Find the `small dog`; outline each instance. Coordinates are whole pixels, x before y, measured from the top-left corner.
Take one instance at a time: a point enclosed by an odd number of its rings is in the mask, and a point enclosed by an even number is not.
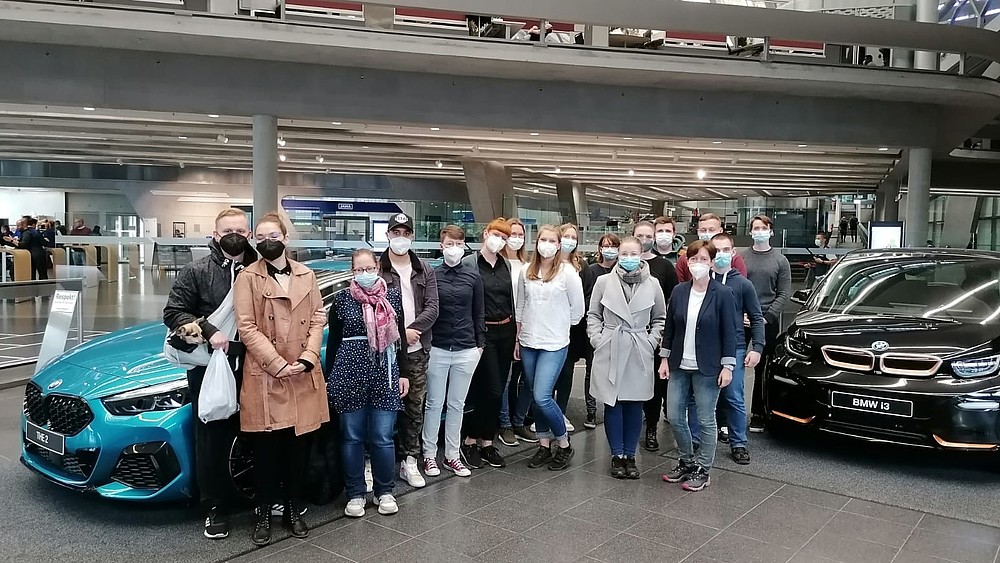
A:
[[[201,318],[189,323],[182,325],[175,330],[174,335],[179,338],[184,342],[191,345],[197,345],[204,344],[206,341],[201,330],[200,323],[205,319]]]

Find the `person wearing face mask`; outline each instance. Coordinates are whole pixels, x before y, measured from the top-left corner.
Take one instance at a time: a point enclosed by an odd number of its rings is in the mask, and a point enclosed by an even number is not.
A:
[[[642,251],[641,258],[649,268],[650,275],[659,282],[662,291],[665,296],[669,296],[677,284],[675,268],[667,259],[654,253],[655,245],[655,225],[647,221],[640,221],[633,227],[633,236],[642,244]],[[658,451],[659,447],[658,436],[658,425],[661,412],[666,413],[666,403],[667,383],[657,377],[654,380],[654,393],[652,398],[647,401],[643,408],[646,425],[646,429],[643,447],[648,451]],[[654,362],[654,376],[656,367]],[[658,350],[654,352],[658,355]]]
[[[635,237],[628,237],[620,244],[617,264],[612,273],[597,279],[589,304],[587,328],[590,341],[594,348],[594,374],[589,385],[591,394],[604,405],[605,432],[612,454],[610,471],[611,477],[637,479],[641,476],[635,458],[642,427],[643,405],[654,396],[654,350],[658,346],[666,316],[666,301],[658,282],[650,276],[648,265],[641,260],[641,243]]]
[[[678,258],[678,254],[674,247],[674,241],[676,234],[676,222],[673,217],[661,216],[654,220],[655,235],[653,252],[658,255],[667,258],[672,264],[676,264]]]
[[[748,270],[747,277],[755,288],[764,317],[765,337],[765,347],[761,362],[762,370],[755,370],[755,381],[753,385],[749,431],[759,433],[764,431],[763,384],[763,370],[776,345],[781,328],[781,317],[791,293],[791,280],[790,265],[786,257],[778,250],[771,247],[770,240],[773,235],[773,222],[767,215],[757,215],[751,220],[750,227],[754,244],[744,255]]]
[[[483,234],[483,244],[480,251],[464,258],[463,263],[471,272],[477,272],[482,282],[486,333],[482,356],[473,374],[467,400],[475,409],[465,416],[462,424],[463,444],[460,449],[461,459],[468,468],[477,469],[483,466],[504,467],[507,463],[492,442],[498,434],[503,391],[513,358],[516,333],[516,320],[514,308],[514,293],[510,265],[498,254],[505,248],[511,229],[505,218],[496,218],[486,225]]]
[[[706,213],[698,217],[698,223],[697,232],[699,240],[708,241],[717,234],[724,232],[722,226],[722,221],[720,217],[712,213]],[[687,257],[682,254],[678,259],[676,265],[676,276],[679,283],[692,280],[687,264]],[[732,266],[744,276],[747,276],[747,267],[743,257],[738,253],[734,255]]]
[[[585,313],[582,284],[576,271],[562,263],[560,252],[560,230],[552,226],[539,227],[534,256],[519,278],[516,311],[518,338],[514,356],[522,360],[525,377],[531,388],[535,407],[536,434],[540,445],[528,464],[529,469],[547,465],[549,470],[560,471],[566,468],[574,454],[564,420],[564,414],[553,398],[553,391],[566,358],[570,341],[570,328],[581,320]],[[554,441],[556,446],[554,454],[551,447]]]
[[[374,499],[379,515],[390,515],[398,513],[398,506],[393,493],[395,485],[394,469],[396,456],[393,435],[397,413],[404,408],[402,400],[409,393],[409,382],[405,375],[405,363],[410,356],[406,351],[402,296],[398,287],[389,287],[384,278],[379,275],[380,267],[371,250],[362,248],[354,251],[351,264],[353,279],[349,287],[336,293],[329,310],[329,327],[326,354],[327,392],[332,410],[338,414],[341,432],[341,447],[347,502],[344,515],[353,518],[364,517],[366,504],[365,457],[366,448],[371,459]]]
[[[239,334],[246,347],[247,376],[240,392],[240,427],[252,445],[254,468],[255,527],[251,539],[257,546],[270,543],[272,504],[283,501],[283,523],[297,539],[307,537],[309,528],[301,516],[302,483],[307,460],[309,435],[331,420],[320,359],[324,328],[327,324],[323,302],[314,271],[286,257],[287,229],[277,214],[267,214],[260,218],[254,232],[261,260],[248,266],[236,280],[233,297]]]
[[[520,445],[521,440],[535,443],[536,437],[523,425],[531,403],[530,391],[522,393],[523,377],[523,369],[520,361],[514,360],[511,365],[509,378],[505,378],[505,384],[501,402],[499,439],[504,444],[512,447]],[[524,225],[519,219],[511,218],[506,221],[512,232],[501,254],[509,263],[512,282],[512,296],[516,291],[518,278],[527,260],[525,248],[526,231]]]
[[[472,474],[461,460],[460,449],[463,420],[467,395],[486,343],[486,328],[484,314],[483,280],[474,266],[467,265],[463,260],[465,245],[465,232],[456,225],[448,225],[441,232],[441,246],[445,262],[434,270],[439,283],[439,316],[432,329],[433,339],[428,366],[426,406],[422,435],[424,472],[429,476],[436,476],[440,474],[437,458],[442,409],[447,399],[447,411],[444,436],[445,444],[444,465],[458,476],[466,477]]]
[[[721,389],[730,384],[736,364],[736,328],[738,320],[733,292],[718,281],[709,277],[711,266],[717,253],[711,241],[698,240],[688,246],[686,253],[693,280],[677,285],[669,300],[663,339],[661,343],[659,377],[668,381],[667,414],[679,453],[679,461],[675,468],[662,476],[663,481],[680,484],[685,490],[696,492],[711,484],[709,473],[714,461],[717,442],[716,409]],[[694,397],[700,429],[700,448],[695,452],[688,419],[688,403]]]
[[[582,319],[571,328],[569,351],[555,388],[555,399],[559,407],[565,415],[567,411],[572,388],[575,365],[582,358],[585,362],[585,370],[589,373],[592,367],[593,353],[587,334],[586,319]],[[584,291],[585,303],[594,284],[589,267],[585,262],[578,249],[579,232],[576,226],[570,223],[560,226],[560,242],[562,259],[565,266],[574,270],[579,274]],[[564,422],[569,432],[574,432],[575,428],[568,418],[564,418]],[[592,424],[589,428],[596,427],[596,416]]]
[[[598,261],[588,266],[589,274],[583,277],[585,303],[589,306],[595,285],[599,277],[614,271],[619,255],[620,239],[614,233],[607,233],[599,240],[598,249]],[[596,428],[597,420],[597,403],[590,391],[594,358],[594,352],[591,346],[589,359],[586,364],[585,383],[585,401],[587,412],[587,417],[584,426],[589,429]],[[588,330],[586,319],[583,323]]]
[[[397,420],[398,427],[396,452],[400,459],[400,475],[410,486],[418,488],[425,486],[425,482],[419,471],[418,462],[422,455],[421,438],[425,402],[427,365],[431,343],[431,329],[437,318],[439,309],[437,282],[433,270],[427,261],[420,258],[410,249],[414,235],[413,219],[402,212],[390,217],[388,233],[389,249],[382,254],[380,261],[381,274],[389,288],[397,288],[402,296],[405,350],[408,359],[403,365],[403,376],[410,384],[409,392],[403,400],[403,409]]]
[[[246,213],[230,207],[219,213],[214,224],[213,237],[209,244],[210,254],[187,265],[177,275],[163,311],[163,322],[171,332],[191,322],[198,322],[204,337],[212,348],[226,352],[235,376],[238,394],[242,384],[244,346],[237,340],[232,342],[206,319],[224,302],[240,272],[257,261],[258,256],[247,240],[251,233]],[[205,423],[193,416],[196,478],[202,506],[206,512],[204,536],[211,539],[227,538],[229,531],[229,514],[238,501],[230,496],[229,455],[230,448],[239,430],[239,413],[226,420]],[[197,412],[201,388],[206,368],[199,366],[187,371],[187,381],[192,404],[192,412]]]

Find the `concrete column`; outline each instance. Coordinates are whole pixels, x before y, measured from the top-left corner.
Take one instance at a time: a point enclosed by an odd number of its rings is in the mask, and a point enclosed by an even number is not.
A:
[[[256,115],[253,118],[253,169],[252,173],[253,193],[253,220],[255,221],[267,213],[278,210],[279,204],[277,188],[278,178],[277,120],[274,116]]]
[[[909,50],[898,48],[893,48],[892,51],[890,64],[892,68],[913,68],[913,52]],[[915,8],[911,5],[898,5],[894,7],[894,19],[905,21],[915,21]]]
[[[920,22],[937,24],[939,20],[938,8],[938,4],[937,0],[917,0],[916,5],[916,20]],[[924,70],[933,70],[935,71],[939,69],[939,53],[935,52],[921,51],[916,51],[914,59],[914,68]]]
[[[923,247],[926,243],[928,231],[929,211],[929,196],[931,173],[932,153],[930,148],[911,148],[909,151],[908,188],[906,206],[906,220],[904,230],[904,237],[905,245],[911,247]]]
[[[585,45],[603,47],[609,46],[609,34],[610,28],[609,26],[587,25],[584,32],[584,41]]]
[[[497,217],[516,217],[517,209],[512,180],[510,172],[499,162],[467,160],[463,162],[466,183],[475,221],[479,223],[486,223]]]
[[[557,180],[556,184],[557,188],[557,195],[562,213],[564,222],[570,222],[582,228],[589,227],[589,207],[585,191],[585,187],[578,181],[562,180]]]

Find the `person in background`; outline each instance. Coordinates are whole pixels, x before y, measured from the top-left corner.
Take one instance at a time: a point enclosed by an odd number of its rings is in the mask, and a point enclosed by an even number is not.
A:
[[[501,401],[499,440],[507,446],[518,446],[522,440],[532,443],[537,441],[535,435],[526,428],[524,422],[531,404],[531,392],[523,392],[523,371],[521,361],[513,360],[509,376],[506,381]],[[512,282],[512,291],[516,301],[516,292],[519,276],[527,261],[527,255],[524,247],[526,238],[525,225],[518,219],[512,218],[507,220],[511,233],[507,240],[507,244],[501,254],[509,263]]]
[[[813,263],[808,265],[809,271],[807,278],[807,287],[812,288],[818,278],[825,276],[829,271],[833,264],[837,263],[837,258],[835,254],[827,253],[813,254]],[[823,231],[818,232],[814,241],[814,245],[822,251],[829,248],[829,241],[828,234]]]
[[[50,220],[46,220],[40,223],[39,228],[44,240],[44,246],[47,248],[56,248],[56,242],[57,232],[52,221]]]
[[[88,227],[86,227],[84,220],[81,218],[74,219],[73,228],[69,234],[73,236],[89,236],[92,234],[92,230]]]
[[[43,235],[37,229],[38,221],[34,218],[29,218],[25,223],[25,228],[17,240],[16,248],[29,251],[30,255],[31,271],[33,280],[48,280],[48,274],[49,262]]]
[[[639,221],[633,228],[633,235],[640,243],[643,251],[641,258],[649,268],[650,275],[659,282],[664,296],[669,296],[677,284],[675,267],[665,257],[657,255],[653,252],[655,245],[655,225],[647,221]],[[666,412],[667,383],[655,376],[653,397],[646,402],[643,408],[646,425],[645,437],[643,447],[648,451],[658,451],[659,447],[658,436],[658,425],[660,418],[660,412]],[[654,370],[658,369],[654,361]]]
[[[549,470],[558,471],[567,468],[574,454],[565,425],[565,416],[553,398],[553,392],[568,351],[570,328],[582,319],[585,312],[582,284],[576,271],[561,261],[560,229],[549,225],[539,228],[533,258],[519,278],[515,316],[518,324],[518,343],[515,347],[515,357],[522,360],[526,379],[531,386],[535,408],[535,421],[539,447],[528,463],[529,469],[547,465]],[[554,455],[551,449],[553,441],[557,446]]]
[[[287,229],[278,215],[271,213],[260,218],[255,229],[256,247],[261,259],[247,267],[236,279],[233,296],[239,334],[246,348],[248,377],[244,378],[240,394],[240,429],[251,441],[254,464],[254,494],[256,523],[251,538],[256,545],[270,544],[272,505],[283,500],[283,523],[297,539],[308,537],[308,526],[301,516],[302,487],[309,447],[309,435],[331,419],[320,358],[326,321],[323,302],[314,271],[286,257]]]
[[[465,438],[461,450],[462,461],[472,469],[479,469],[484,463],[493,467],[503,467],[507,464],[493,443],[498,432],[503,391],[513,358],[516,335],[516,318],[514,312],[514,294],[510,265],[500,255],[512,230],[505,219],[498,217],[485,226],[483,233],[481,250],[464,258],[462,264],[481,278],[484,297],[485,333],[485,346],[469,387],[468,400],[475,409],[464,418],[462,432]]]
[[[709,241],[717,234],[724,232],[721,218],[713,213],[706,213],[699,216],[697,224],[697,232],[699,240]],[[682,254],[677,261],[676,266],[677,279],[679,283],[692,280],[687,264],[687,256]],[[732,267],[739,271],[742,275],[747,276],[747,268],[742,255],[736,254],[733,260]]]
[[[64,236],[68,235],[68,231],[65,225],[62,225],[60,221],[56,220],[54,223],[54,227],[58,234]]]
[[[689,245],[686,252],[693,280],[677,285],[669,300],[663,339],[661,346],[659,377],[669,381],[668,400],[668,417],[679,452],[679,463],[661,479],[671,483],[680,482],[685,490],[698,492],[710,484],[710,470],[714,462],[717,442],[716,409],[721,389],[730,384],[736,363],[736,308],[733,292],[708,275],[717,252],[711,241],[698,240]],[[695,452],[688,419],[688,407],[692,396],[695,401],[700,432],[700,448]]]
[[[101,227],[97,225],[96,225],[92,228],[91,235],[94,236],[103,236],[101,232]]]
[[[585,303],[589,306],[594,287],[598,278],[613,271],[618,259],[620,243],[619,237],[611,232],[602,236],[598,244],[598,261],[588,266],[589,272],[587,276],[583,276]],[[585,403],[587,411],[587,417],[584,426],[589,429],[596,428],[597,420],[597,405],[596,400],[590,392],[592,377],[593,356],[594,352],[591,346],[590,355],[586,365],[585,384]],[[589,340],[589,327],[587,327],[588,333]],[[587,324],[586,318],[584,324]]]
[[[612,477],[637,479],[641,476],[635,458],[642,427],[643,406],[653,395],[655,377],[653,352],[659,343],[666,316],[666,301],[658,282],[650,276],[648,265],[641,260],[641,243],[635,237],[627,237],[618,248],[617,267],[612,268],[613,273],[597,278],[589,304],[587,320],[588,335],[594,350],[594,374],[589,383],[590,394],[603,403],[605,431],[612,454],[610,473]]]
[[[842,216],[839,222],[838,228],[839,238],[838,246],[839,246],[848,241],[849,235],[849,222],[847,218]]]
[[[407,361],[400,364],[404,370],[401,376],[408,381],[409,391],[403,400],[403,410],[397,421],[398,425],[396,454],[400,457],[400,475],[411,486],[418,488],[425,486],[425,482],[419,471],[417,459],[422,456],[421,437],[425,404],[427,364],[431,345],[431,329],[437,318],[439,309],[437,284],[434,272],[426,260],[421,259],[410,249],[414,235],[413,219],[404,213],[397,213],[390,218],[388,227],[389,249],[382,253],[380,261],[380,274],[385,280],[389,288],[397,288],[401,294],[405,332],[401,334],[405,342]]]
[[[850,235],[853,243],[858,243],[858,235],[859,221],[857,215],[852,215],[849,220],[849,225]]]
[[[371,250],[363,248],[354,251],[351,264],[353,277],[349,287],[335,294],[329,312],[329,328],[326,352],[327,394],[332,409],[338,414],[341,432],[341,447],[347,500],[345,515],[352,518],[364,517],[366,504],[365,457],[366,446],[371,459],[375,503],[379,514],[390,515],[398,513],[398,505],[393,495],[395,484],[394,470],[396,454],[393,438],[397,412],[404,408],[402,400],[410,390],[404,364],[411,355],[407,353],[404,339],[403,302],[399,287],[389,287],[380,273],[380,266]]]
[[[460,451],[466,400],[486,343],[486,326],[484,322],[484,283],[474,262],[471,266],[462,260],[465,249],[465,232],[456,225],[447,225],[440,234],[444,262],[434,270],[439,284],[439,315],[432,329],[433,337],[428,366],[426,406],[422,435],[424,472],[429,476],[436,476],[440,474],[437,458],[442,409],[447,399],[447,408],[444,438],[445,442],[444,465],[458,476],[467,477],[472,473],[463,463]],[[509,290],[510,282],[503,282]]]
[[[674,240],[676,236],[676,222],[673,217],[661,216],[654,219],[655,239],[655,243],[653,252],[658,255],[666,258],[675,266],[678,259],[678,254],[674,247]]]
[[[211,349],[226,352],[233,370],[239,394],[243,378],[245,349],[242,342],[231,340],[205,319],[221,305],[231,290],[239,274],[248,266],[256,262],[258,255],[248,241],[251,231],[246,214],[241,210],[230,208],[219,213],[214,224],[213,238],[209,243],[210,254],[187,265],[177,275],[163,311],[163,322],[170,331],[193,322],[198,323]],[[229,513],[237,505],[229,492],[229,449],[239,430],[239,413],[225,421],[203,422],[194,416],[194,440],[196,479],[201,503],[207,512],[204,534],[208,539],[219,539],[227,537],[229,532]],[[186,372],[191,401],[192,412],[197,413],[201,388],[206,368],[202,365]]]
[[[581,359],[585,360],[586,370],[590,372],[592,361],[592,352],[587,335],[586,319],[584,318],[573,326],[570,333],[570,343],[567,355],[555,388],[555,400],[562,411],[566,416],[570,396],[572,391],[575,363]],[[580,277],[585,293],[585,300],[587,296],[587,289],[593,289],[593,282],[590,278],[589,266],[584,260],[578,248],[579,232],[575,225],[567,223],[559,227],[562,260],[564,265],[576,271]],[[575,428],[567,417],[564,421],[568,432],[574,432]]]
[[[766,367],[768,359],[773,352],[781,329],[781,317],[791,293],[791,276],[789,261],[780,251],[771,247],[770,240],[773,235],[773,222],[767,215],[757,215],[750,221],[751,235],[755,244],[744,255],[748,270],[747,277],[755,288],[764,317],[765,343],[761,365]],[[753,387],[749,431],[757,433],[764,431],[763,386],[763,369],[760,374],[755,371],[755,383]]]

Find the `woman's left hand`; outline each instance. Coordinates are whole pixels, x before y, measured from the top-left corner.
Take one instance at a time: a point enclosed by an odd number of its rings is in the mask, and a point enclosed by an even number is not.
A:
[[[408,378],[399,378],[399,393],[400,398],[407,396],[410,388],[410,384]]]
[[[729,385],[732,380],[732,372],[729,367],[724,367],[721,371],[718,380],[718,384],[721,389]]]

